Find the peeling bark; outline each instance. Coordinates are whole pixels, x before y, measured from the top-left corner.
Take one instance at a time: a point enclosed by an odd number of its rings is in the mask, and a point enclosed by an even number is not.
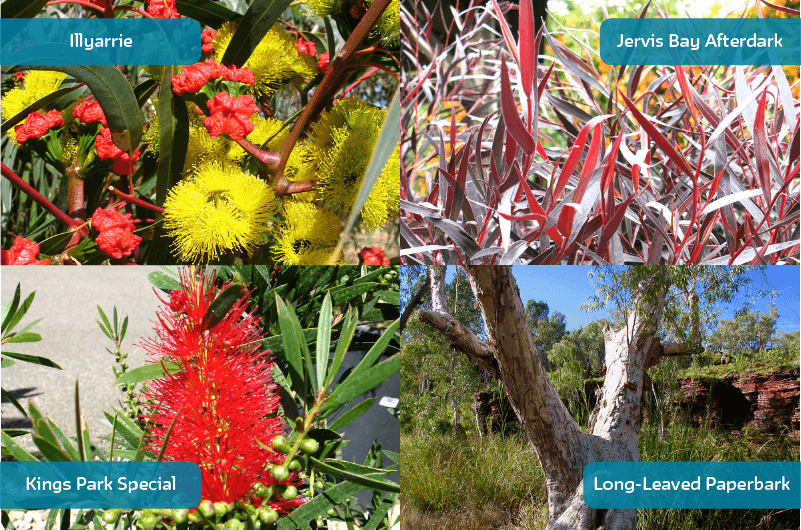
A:
[[[583,433],[562,402],[543,368],[526,320],[523,304],[510,267],[467,266],[466,271],[487,328],[488,343],[482,342],[468,329],[442,310],[420,311],[420,319],[441,332],[456,349],[463,352],[502,384],[525,433],[535,449],[544,474],[548,492],[549,517],[548,530],[581,530],[585,529],[636,530],[636,510],[594,510],[583,503],[583,468],[591,461],[639,461],[638,444],[646,370],[657,363],[667,351],[673,353],[682,348],[674,345],[663,346],[656,335],[666,298],[666,289],[659,288],[664,280],[658,272],[641,285],[641,293],[651,292],[650,296],[637,297],[625,327],[617,332],[608,327],[604,330],[607,373],[598,402],[590,420],[590,433]],[[432,295],[435,277],[432,272]]]

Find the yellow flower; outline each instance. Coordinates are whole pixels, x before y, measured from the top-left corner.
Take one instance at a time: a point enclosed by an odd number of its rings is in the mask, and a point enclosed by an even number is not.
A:
[[[333,213],[312,203],[290,200],[284,203],[284,215],[285,221],[282,225],[278,225],[273,231],[276,241],[272,248],[276,262],[286,265],[325,265],[329,263],[339,236],[340,219]]]
[[[219,255],[228,251],[251,253],[256,245],[260,244],[267,228],[268,218],[276,209],[279,203],[272,189],[262,180],[241,170],[236,164],[230,162],[222,163],[213,160],[198,167],[193,177],[183,180],[171,189],[164,206],[165,227],[175,239],[178,251],[185,260],[196,261],[206,258],[216,259]]]
[[[3,95],[0,104],[0,114],[5,122],[38,100],[56,91],[66,77],[65,73],[50,71],[30,70],[24,78],[24,86],[20,88],[13,88]],[[9,128],[8,135],[14,143],[18,145],[14,128]]]
[[[296,50],[294,39],[286,33],[280,25],[275,24],[256,47],[244,66],[250,68],[255,78],[254,93],[259,96],[272,94],[281,83],[294,77],[312,78],[317,74],[316,61],[315,57],[307,57],[302,55]],[[226,50],[230,43],[236,29],[236,24],[229,22],[222,26],[213,42],[214,46],[214,58],[217,62],[221,62]]]

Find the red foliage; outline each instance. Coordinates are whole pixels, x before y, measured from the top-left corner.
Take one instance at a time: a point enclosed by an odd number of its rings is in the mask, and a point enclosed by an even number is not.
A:
[[[214,275],[194,275],[185,271],[181,277],[181,295],[171,295],[169,301],[161,300],[166,306],[157,314],[156,337],[141,344],[154,363],[179,362],[182,367],[181,371],[150,382],[142,397],[146,407],[142,419],[147,422],[146,438],[147,448],[152,454],[159,454],[169,427],[175,422],[162,458],[166,461],[189,461],[197,463],[201,469],[202,498],[213,501],[257,503],[259,499],[251,497],[251,488],[257,481],[269,487],[276,482],[266,469],[269,464],[282,464],[284,455],[267,449],[275,436],[283,433],[284,427],[277,414],[279,400],[271,374],[273,364],[268,351],[262,350],[262,334],[258,318],[248,311],[248,294],[244,293],[219,322],[210,326],[206,315],[211,304],[222,288],[215,286]],[[275,510],[288,511],[305,501],[280,499],[270,503]],[[297,471],[281,484],[300,485]]]
[[[23,123],[15,128],[18,143],[22,144],[31,139],[38,139],[43,137],[51,128],[64,126],[64,121],[59,111],[54,109],[45,114],[37,112],[33,112],[28,115]]]
[[[37,260],[39,252],[39,244],[22,237],[15,237],[12,249],[0,251],[0,264],[5,265],[49,265],[49,259]]]

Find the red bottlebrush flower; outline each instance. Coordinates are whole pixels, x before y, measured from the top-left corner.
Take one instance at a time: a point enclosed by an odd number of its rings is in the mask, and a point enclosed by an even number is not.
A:
[[[214,51],[214,47],[212,41],[217,37],[217,32],[211,28],[207,28],[201,32],[201,43],[202,41],[201,51],[204,56],[210,57]]]
[[[317,63],[317,67],[320,72],[324,75],[328,72],[329,62],[329,52],[326,52],[320,55]]]
[[[100,233],[95,240],[100,250],[107,256],[118,260],[130,256],[131,254],[142,241],[141,237],[133,234],[130,230],[126,230],[121,228],[111,228]]]
[[[208,131],[211,138],[215,138],[221,134],[226,133],[233,140],[238,140],[243,138],[253,131],[255,126],[248,118],[259,110],[251,96],[245,95],[232,99],[226,92],[220,92],[206,103],[210,111],[210,116],[204,120],[204,124]]]
[[[378,247],[366,247],[361,250],[359,254],[363,261],[363,265],[390,265],[390,261],[386,258],[382,249]]]
[[[23,124],[15,127],[18,143],[22,144],[31,139],[38,139],[43,137],[51,128],[64,126],[64,121],[59,111],[54,109],[45,114],[37,112],[30,113],[26,118]]]
[[[73,117],[86,124],[99,123],[107,127],[107,123],[102,109],[97,101],[91,100],[85,100],[79,104],[74,108],[72,113]]]
[[[233,305],[218,323],[211,325],[205,316],[210,305],[222,288],[215,287],[215,275],[197,277],[184,270],[181,277],[181,290],[186,296],[172,296],[157,315],[156,338],[142,343],[152,362],[180,362],[183,370],[150,382],[142,397],[145,411],[143,418],[147,425],[145,440],[148,451],[158,455],[170,425],[174,426],[164,452],[163,461],[189,461],[197,463],[201,470],[202,498],[213,501],[256,503],[260,501],[252,488],[258,481],[269,487],[277,482],[267,471],[267,466],[283,463],[284,454],[268,450],[274,437],[285,432],[277,413],[279,400],[271,374],[273,363],[268,352],[261,349],[262,334],[257,317],[248,312],[248,292]],[[291,501],[274,497],[269,503],[275,510],[288,511],[298,505],[298,499]],[[297,471],[281,484],[301,485]],[[180,299],[183,311],[175,312],[175,302]]]
[[[296,49],[298,53],[304,56],[310,57],[314,57],[316,54],[316,47],[314,43],[310,41],[308,41],[301,37],[296,42]]]
[[[39,244],[22,237],[15,237],[12,249],[0,251],[0,264],[5,265],[49,265],[49,259],[37,260],[39,252]]]
[[[210,58],[209,60],[191,65],[186,66],[182,69],[180,74],[172,78],[172,85],[174,93],[180,96],[189,93],[198,93],[208,81],[215,79],[222,79],[226,81],[234,81],[250,85],[254,84],[255,80],[251,70],[247,67],[241,68],[234,66],[228,67],[219,64]]]
[[[176,9],[175,0],[149,0],[148,2],[147,13],[155,18],[180,18],[180,15]]]
[[[107,209],[97,208],[92,216],[92,226],[100,232],[102,232],[116,228],[132,231],[135,227],[131,220],[131,214],[123,214],[112,208]]]
[[[140,154],[138,149],[134,150],[133,158],[129,160],[129,154],[116,147],[111,139],[111,134],[109,128],[103,128],[100,135],[96,137],[95,142],[98,155],[100,159],[105,160],[111,159],[113,162],[112,171],[119,175],[127,175],[133,173],[133,163],[137,162]]]
[[[187,296],[185,292],[180,290],[173,290],[170,294],[169,302],[166,303],[172,312],[177,313],[185,312],[189,301]]]
[[[16,82],[20,85],[22,85],[24,80],[25,74],[24,72],[15,72],[13,75]]]

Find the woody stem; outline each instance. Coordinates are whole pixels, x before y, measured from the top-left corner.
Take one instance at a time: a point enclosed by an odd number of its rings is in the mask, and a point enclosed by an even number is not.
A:
[[[44,209],[52,215],[69,229],[75,229],[79,227],[81,223],[75,221],[59,209],[52,203],[33,188],[4,164],[1,165],[2,176],[8,179],[14,186],[18,188]]]

